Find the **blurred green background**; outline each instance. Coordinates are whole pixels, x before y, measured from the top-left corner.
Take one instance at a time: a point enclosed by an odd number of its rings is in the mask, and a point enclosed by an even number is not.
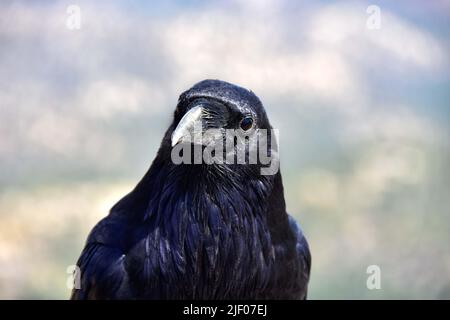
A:
[[[89,231],[117,200],[131,189],[147,170],[169,123],[179,94],[202,79],[217,78],[251,88],[265,104],[273,126],[280,130],[281,167],[289,211],[299,220],[310,243],[313,259],[309,299],[348,299],[450,298],[450,176],[448,167],[450,162],[450,68],[449,59],[450,1],[379,1],[375,3],[361,1],[174,1],[157,4],[144,1],[32,1],[1,1],[0,10],[0,298],[68,299],[67,268],[75,263]],[[381,290],[368,290],[366,268],[375,264],[381,268]],[[68,8],[72,3],[80,7],[80,30],[67,28]],[[379,29],[366,25],[373,16],[367,7],[376,4],[380,10]]]

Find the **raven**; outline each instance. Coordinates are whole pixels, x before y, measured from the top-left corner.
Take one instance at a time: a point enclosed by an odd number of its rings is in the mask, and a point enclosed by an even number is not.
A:
[[[134,189],[111,208],[109,215],[99,222],[90,233],[85,246],[77,263],[79,284],[72,291],[71,299],[306,299],[311,263],[311,258],[308,244],[298,224],[286,211],[282,179],[279,171],[272,175],[262,175],[256,170],[261,164],[237,164],[221,163],[205,164],[173,163],[171,156],[174,147],[192,133],[192,124],[195,119],[204,124],[202,128],[231,129],[271,129],[264,107],[256,95],[247,89],[219,80],[203,80],[180,95],[174,115],[174,120],[166,132],[156,156],[148,171]],[[195,141],[188,142],[189,146],[194,146]]]

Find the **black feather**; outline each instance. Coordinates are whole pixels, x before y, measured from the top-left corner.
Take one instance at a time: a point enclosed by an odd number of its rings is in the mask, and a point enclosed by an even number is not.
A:
[[[296,222],[286,212],[281,173],[264,177],[257,172],[258,165],[201,164],[197,165],[182,164],[176,165],[171,162],[171,134],[182,117],[197,99],[216,105],[208,120],[217,125],[232,127],[239,114],[253,114],[258,128],[267,129],[271,127],[261,102],[252,92],[234,85],[216,80],[204,80],[181,95],[174,117],[174,122],[166,132],[155,160],[146,174],[134,189],[114,206],[107,217],[97,224],[88,237],[87,243],[77,263],[81,271],[81,288],[73,290],[71,299],[306,299],[311,260],[308,244]]]

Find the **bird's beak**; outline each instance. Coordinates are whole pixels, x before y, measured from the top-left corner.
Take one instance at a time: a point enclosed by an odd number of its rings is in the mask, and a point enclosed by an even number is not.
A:
[[[196,106],[189,110],[182,118],[176,128],[173,132],[171,137],[171,141],[172,147],[178,143],[186,139],[186,138],[191,139],[196,123],[202,119],[203,108],[200,106]]]

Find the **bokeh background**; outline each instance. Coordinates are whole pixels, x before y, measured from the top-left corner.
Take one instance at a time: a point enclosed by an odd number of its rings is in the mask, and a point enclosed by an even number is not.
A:
[[[131,189],[147,170],[169,123],[179,94],[200,80],[211,78],[226,80],[252,89],[264,102],[273,126],[280,129],[281,166],[289,211],[300,221],[311,246],[313,261],[309,298],[313,299],[450,298],[450,173],[450,63],[450,1],[259,1],[177,1],[154,3],[143,1],[73,1],[0,1],[0,298],[67,299],[71,291],[66,287],[68,266],[75,264],[89,231],[117,200]],[[367,290],[368,265],[378,265],[381,270],[381,290]],[[67,7],[73,4],[80,7],[81,29],[67,29]],[[380,29],[367,28],[368,8],[373,3],[381,9]]]

